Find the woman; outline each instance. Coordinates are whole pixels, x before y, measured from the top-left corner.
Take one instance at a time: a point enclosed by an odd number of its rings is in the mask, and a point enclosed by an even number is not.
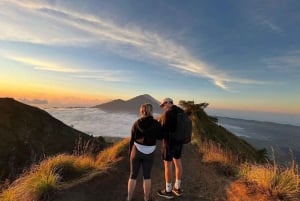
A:
[[[147,103],[140,106],[140,113],[141,117],[133,124],[131,132],[130,149],[130,175],[128,183],[128,195],[127,200],[131,201],[136,185],[136,181],[138,174],[139,169],[142,165],[143,173],[143,177],[144,201],[150,201],[151,179],[151,171],[153,164],[154,156],[154,152],[156,148],[156,139],[163,139],[161,125],[153,117],[153,109],[152,105]]]

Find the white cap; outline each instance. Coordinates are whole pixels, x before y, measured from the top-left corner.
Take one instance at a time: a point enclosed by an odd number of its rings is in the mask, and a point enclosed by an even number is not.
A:
[[[164,107],[162,106],[166,103],[172,103],[173,105],[173,100],[170,98],[164,98],[160,105],[160,107]]]

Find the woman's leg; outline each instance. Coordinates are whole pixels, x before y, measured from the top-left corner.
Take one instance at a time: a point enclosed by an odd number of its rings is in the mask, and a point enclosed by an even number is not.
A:
[[[136,179],[129,179],[128,184],[128,195],[127,200],[130,201],[132,200],[133,195],[136,185]]]
[[[140,165],[141,162],[139,156],[140,153],[138,151],[135,146],[133,146],[130,157],[130,176],[128,182],[128,193],[127,200],[130,201],[132,200],[133,195],[136,185],[136,181]]]
[[[153,164],[154,158],[154,153],[150,153],[152,154],[144,154],[144,159],[142,164],[143,170],[143,175],[144,179],[143,182],[144,196],[144,200],[147,201],[150,199],[151,185],[151,172]]]
[[[148,201],[150,199],[151,185],[151,179],[144,179],[143,182],[144,196],[144,201]]]

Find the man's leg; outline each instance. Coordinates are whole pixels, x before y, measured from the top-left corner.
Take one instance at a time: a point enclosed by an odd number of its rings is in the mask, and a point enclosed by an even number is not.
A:
[[[172,162],[170,161],[164,161],[165,178],[166,186],[166,191],[169,192],[172,190]]]
[[[173,161],[175,166],[175,176],[176,180],[181,180],[183,171],[182,168],[182,164],[181,159],[175,159],[174,157]]]
[[[166,183],[171,183],[172,181],[172,162],[170,161],[164,161],[165,178]]]
[[[176,179],[174,185],[174,189],[173,187],[172,191],[175,195],[179,196],[183,195],[181,193],[180,185],[181,186],[182,171],[182,166],[181,159],[173,159],[173,160],[175,167],[175,175]]]
[[[181,144],[179,144],[174,147],[174,156],[173,160],[175,167],[175,177],[176,179],[174,185],[174,189],[173,187],[172,191],[175,195],[179,196],[183,195],[181,193],[181,182],[183,171],[182,163],[181,158],[182,151],[183,145]]]
[[[157,192],[158,195],[165,198],[170,199],[171,199],[175,196],[172,195],[172,182],[171,184],[172,180],[172,161],[168,161],[164,160],[164,165],[165,179],[166,185],[164,189]]]
[[[164,145],[163,153],[162,157],[164,162],[164,169],[165,179],[166,185],[164,189],[157,192],[158,195],[165,198],[170,199],[171,199],[175,196],[172,195],[172,156],[173,158],[171,151],[170,153],[170,148],[164,140],[163,143],[163,147]]]

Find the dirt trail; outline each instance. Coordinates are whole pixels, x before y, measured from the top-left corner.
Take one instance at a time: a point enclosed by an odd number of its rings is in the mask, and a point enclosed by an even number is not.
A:
[[[122,159],[116,165],[103,174],[96,176],[91,179],[69,188],[55,192],[51,201],[124,201],[127,194],[127,183],[129,175],[129,160],[127,156]],[[229,184],[229,180],[216,174],[214,169],[204,165],[201,161],[201,157],[194,146],[189,144],[184,146],[183,151],[183,164],[184,172],[182,180],[183,197],[176,197],[172,200],[179,201],[193,201],[224,200],[225,190],[224,190]],[[168,199],[161,198],[156,195],[156,192],[164,187],[165,183],[164,178],[164,174],[163,163],[160,156],[160,142],[158,142],[158,147],[155,153],[155,160],[152,172],[152,197],[153,201],[164,201]],[[133,201],[143,201],[143,194],[141,172],[140,172],[135,192]],[[220,199],[212,199],[218,197]]]

